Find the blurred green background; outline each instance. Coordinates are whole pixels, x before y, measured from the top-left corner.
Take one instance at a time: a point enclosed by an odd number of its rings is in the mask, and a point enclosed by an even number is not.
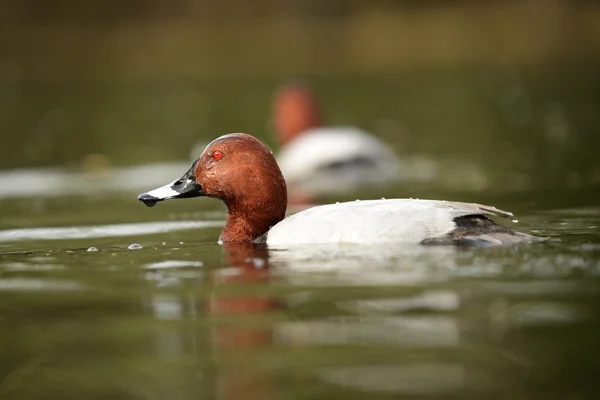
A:
[[[271,96],[277,86],[291,79],[303,79],[315,88],[330,124],[355,124],[385,139],[402,155],[421,154],[465,160],[486,170],[493,183],[516,189],[589,187],[600,183],[598,108],[600,104],[600,3],[593,1],[461,1],[317,0],[261,1],[233,0],[217,2],[198,0],[149,1],[4,0],[0,9],[0,168],[58,166],[79,169],[187,159],[194,143],[230,132],[242,131],[254,134],[276,149],[270,124]]]

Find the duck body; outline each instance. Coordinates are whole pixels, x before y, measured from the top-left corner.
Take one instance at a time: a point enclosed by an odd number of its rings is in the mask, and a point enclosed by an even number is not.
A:
[[[280,150],[277,160],[288,185],[293,190],[316,195],[333,194],[368,187],[375,187],[394,182],[398,180],[401,167],[400,161],[391,149],[375,137],[360,129],[353,127],[320,127],[308,129],[294,138]]]
[[[472,244],[485,245],[522,242],[534,240],[532,236],[515,232],[491,221],[486,215],[512,218],[513,214],[496,208],[477,204],[432,200],[404,199],[384,199],[380,200],[365,200],[332,204],[314,207],[290,216],[274,226],[259,240],[271,246],[279,246],[314,243],[349,243],[366,244],[389,243],[420,244]]]

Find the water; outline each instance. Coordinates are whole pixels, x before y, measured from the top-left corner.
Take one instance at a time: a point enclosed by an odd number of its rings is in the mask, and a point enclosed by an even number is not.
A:
[[[276,79],[230,82],[163,82],[155,84],[24,86],[14,113],[7,113],[3,133],[32,121],[41,125],[27,141],[17,134],[6,138],[0,163],[5,167],[62,163],[70,167],[9,170],[0,172],[0,399],[187,399],[425,398],[598,399],[600,327],[600,164],[598,160],[598,92],[595,67],[581,70],[507,73],[504,66],[470,71],[423,72],[397,76],[361,76],[315,80],[326,103],[329,121],[359,125],[385,139],[402,156],[407,175],[397,186],[323,199],[327,202],[403,197],[444,199],[488,204],[514,212],[518,222],[501,221],[514,229],[550,238],[547,242],[515,247],[478,249],[387,246],[316,246],[275,251],[253,246],[220,246],[215,244],[226,216],[220,202],[208,198],[168,202],[149,209],[136,200],[139,193],[174,180],[189,168],[188,152],[195,143],[241,128],[270,141],[266,127],[269,98]],[[206,95],[212,114],[184,119],[179,112],[196,116],[196,97],[165,113],[163,98],[193,91]],[[180,162],[150,163],[156,158],[180,158]]]
[[[510,226],[550,238],[546,243],[506,248],[470,249],[388,246],[317,246],[275,251],[248,245],[219,246],[215,244],[225,216],[220,203],[209,199],[191,199],[148,209],[135,201],[135,193],[82,197],[53,197],[4,199],[0,236],[0,360],[0,398],[5,399],[74,398],[171,399],[212,398],[397,398],[401,396],[427,398],[596,398],[600,392],[595,380],[599,369],[600,288],[600,209],[595,202],[597,189],[473,197],[515,211],[520,222]]]

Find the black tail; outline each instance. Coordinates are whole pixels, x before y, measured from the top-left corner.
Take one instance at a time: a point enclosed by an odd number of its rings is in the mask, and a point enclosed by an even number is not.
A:
[[[529,243],[543,241],[546,239],[518,232],[517,232],[496,223],[483,215],[476,214],[458,217],[453,220],[457,225],[455,229],[443,237],[428,239],[424,240],[421,244],[432,245],[454,245],[477,246],[507,245],[521,243]]]

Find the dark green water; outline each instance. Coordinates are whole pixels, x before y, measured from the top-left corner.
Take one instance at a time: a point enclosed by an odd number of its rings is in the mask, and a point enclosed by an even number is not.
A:
[[[288,251],[215,244],[225,215],[220,202],[208,199],[192,199],[146,208],[135,200],[144,183],[129,189],[101,191],[103,174],[62,178],[66,196],[56,196],[52,172],[42,170],[24,178],[2,174],[4,192],[34,186],[33,192],[0,198],[0,399],[221,399],[428,398],[593,399],[600,395],[597,377],[600,370],[600,218],[597,149],[597,94],[589,75],[564,71],[551,76],[475,75],[470,79],[463,74],[428,79],[411,76],[320,83],[332,120],[356,123],[377,132],[403,154],[415,176],[432,167],[434,174],[369,193],[350,193],[345,198],[414,197],[480,202],[513,211],[520,222],[501,221],[520,230],[551,238],[545,243],[516,247],[479,249],[378,247],[374,246],[310,247]],[[183,127],[180,136],[160,139],[160,105],[151,105],[167,90],[154,87],[103,89],[115,101],[92,107],[103,97],[87,97],[96,87],[60,95],[80,122],[99,129],[89,131],[89,139],[114,160],[150,161],[153,154],[184,159],[195,139],[208,139],[244,126],[266,138],[266,104],[273,82],[255,83],[241,96],[227,96],[237,91],[233,85],[217,87],[211,119],[200,134]],[[86,141],[68,129],[59,139],[76,147],[39,153],[71,164]],[[105,111],[119,127],[139,116],[138,136],[120,136],[119,131],[107,131],[103,140],[97,116]],[[24,97],[42,109],[60,94],[49,88],[36,104],[34,90]],[[15,146],[14,154],[3,161],[6,166],[18,166],[26,147]],[[29,123],[24,109],[3,126],[22,127]],[[69,185],[78,179],[98,181],[78,192]],[[126,110],[118,104],[144,98],[149,102]],[[227,121],[225,107],[242,110]],[[353,118],[336,116],[336,106]],[[43,194],[41,184],[52,183]],[[33,158],[24,164],[40,165]]]
[[[388,398],[409,397],[442,398],[595,398],[600,392],[595,379],[599,370],[600,288],[600,209],[596,206],[555,207],[558,195],[567,204],[573,195],[598,197],[598,192],[572,191],[511,200],[511,196],[498,196],[494,204],[515,203],[521,230],[552,238],[548,243],[509,248],[485,249],[364,247],[360,246],[309,248],[292,251],[277,251],[235,246],[227,248],[214,244],[220,228],[214,227],[144,235],[145,226],[134,222],[130,235],[121,227],[90,237],[92,230],[82,229],[69,233],[80,239],[59,240],[64,231],[45,232],[55,239],[26,238],[40,231],[22,230],[18,240],[0,242],[0,360],[0,392],[2,399],[81,398],[189,399],[194,398]],[[129,220],[222,220],[221,204],[207,199],[167,203],[150,211],[131,198],[115,196],[98,200],[38,200],[35,210],[33,200],[20,201],[2,223],[16,226],[19,219],[38,220],[40,226],[57,225],[57,221],[69,221],[76,206],[81,226],[96,223],[98,213],[112,223],[129,213]],[[131,243],[138,243],[144,248],[128,250]]]

